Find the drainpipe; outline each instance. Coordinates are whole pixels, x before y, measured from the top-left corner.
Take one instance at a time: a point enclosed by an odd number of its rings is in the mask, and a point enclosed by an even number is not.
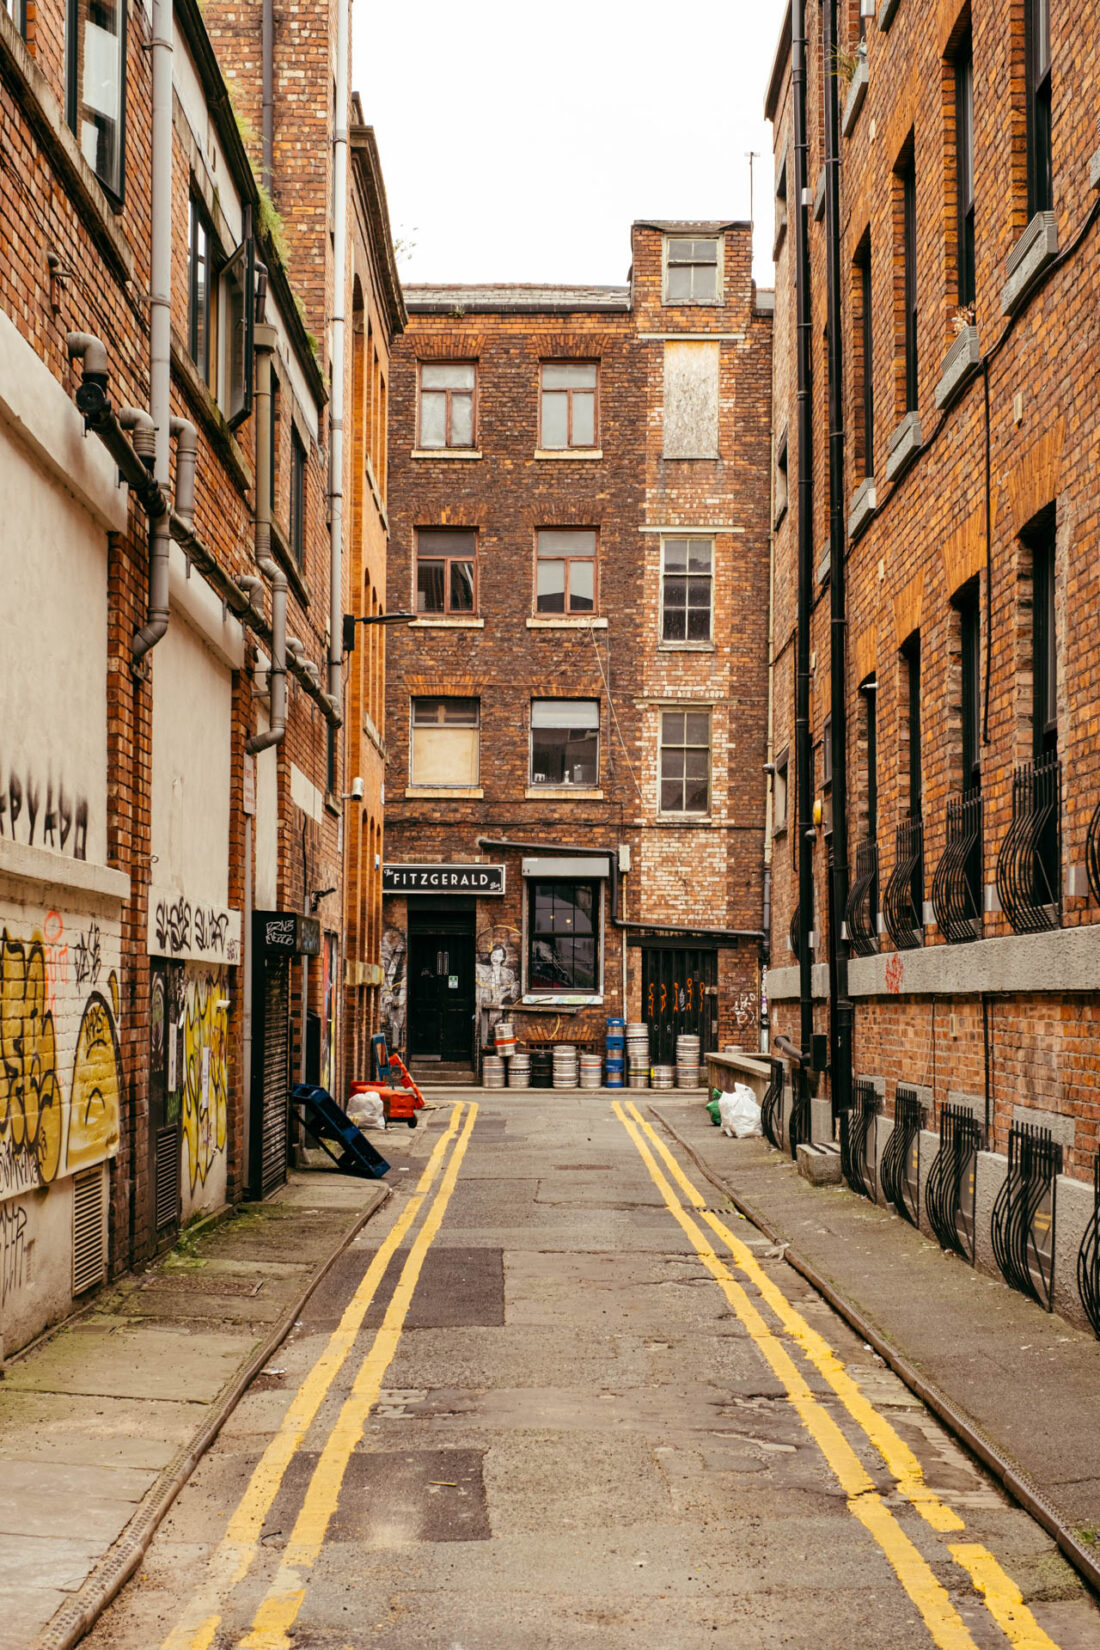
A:
[[[170,434],[175,443],[176,463],[175,513],[188,529],[193,530],[196,467],[197,459],[197,430],[189,420],[173,417],[170,421]]]
[[[275,330],[267,324],[255,327],[254,340],[256,367],[254,402],[257,467],[255,488],[254,545],[257,566],[271,583],[272,644],[269,671],[270,703],[269,729],[262,733],[253,734],[246,743],[246,749],[251,755],[281,745],[285,736],[287,716],[287,580],[284,571],[271,554],[271,483],[273,460],[273,433],[271,415],[272,381],[272,354],[275,344]]]
[[[798,485],[798,554],[795,736],[798,828],[800,1040],[804,1061],[809,1059],[813,1034],[812,961],[809,942],[813,921],[813,872],[812,769],[809,716],[810,704],[810,639],[813,554],[812,391],[812,320],[808,226],[808,143],[805,98],[805,37],[804,0],[792,0],[791,90],[794,133],[795,256],[796,273]]]
[[[833,811],[830,865],[833,919],[829,926],[831,992],[830,996],[831,1094],[834,1118],[852,1109],[852,1052],[854,1012],[848,985],[849,944],[844,926],[849,887],[847,786],[846,615],[846,534],[844,488],[843,322],[841,297],[840,178],[838,75],[825,75],[824,129],[829,455],[831,754]],[[835,60],[837,0],[822,0],[822,54],[827,65]]]
[[[334,262],[330,418],[330,628],[328,694],[338,711],[341,698],[343,603],[343,491],[344,465],[343,450],[347,260],[347,232],[350,0],[337,0],[336,77],[332,164],[333,168],[334,214],[333,257]]]
[[[274,0],[263,0],[262,13],[262,134],[261,183],[270,198],[273,193],[274,30]]]

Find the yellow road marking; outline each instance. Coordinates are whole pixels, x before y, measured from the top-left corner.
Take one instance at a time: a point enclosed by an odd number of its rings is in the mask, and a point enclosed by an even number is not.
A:
[[[965,1522],[924,1483],[923,1470],[915,1454],[870,1402],[828,1343],[795,1309],[745,1244],[717,1217],[705,1208],[704,1200],[667,1147],[632,1102],[627,1109],[654,1146],[688,1200],[726,1244],[735,1261],[838,1396],[883,1459],[898,1487],[931,1526],[941,1533],[965,1530]],[[949,1545],[951,1556],[967,1571],[997,1623],[1017,1650],[1058,1650],[1023,1601],[1018,1588],[987,1548],[977,1544]]]
[[[191,1599],[184,1616],[162,1646],[162,1650],[209,1650],[220,1622],[220,1614],[212,1613],[226,1592],[244,1578],[253,1563],[264,1521],[290,1464],[342,1366],[347,1359],[390,1262],[424,1204],[460,1123],[464,1102],[454,1105],[446,1130],[440,1136],[401,1215],[378,1248],[323,1351],[295,1393],[275,1435],[270,1439],[230,1520],[225,1534],[210,1559],[204,1583]]]
[[[478,1112],[477,1104],[471,1101],[468,1117],[449,1161],[439,1189],[414,1242],[380,1326],[318,1460],[272,1586],[253,1617],[252,1629],[239,1643],[240,1650],[287,1650],[291,1643],[288,1634],[306,1598],[301,1570],[311,1568],[320,1554],[331,1518],[336,1509],[346,1468],[379,1395],[385,1375],[397,1351],[404,1323],[427,1253],[440,1228]]]
[[[857,1455],[833,1419],[814,1396],[787,1352],[765,1323],[756,1306],[708,1242],[707,1236],[681,1205],[637,1127],[616,1100],[612,1108],[633,1141],[665,1203],[690,1240],[700,1261],[715,1279],[761,1353],[785,1389],[788,1397],[848,1497],[848,1507],[870,1533],[921,1615],[939,1650],[978,1650],[970,1634],[941,1583],[880,1498]]]

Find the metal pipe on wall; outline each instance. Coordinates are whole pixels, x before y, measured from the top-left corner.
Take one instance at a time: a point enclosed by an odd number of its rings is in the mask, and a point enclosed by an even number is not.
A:
[[[273,122],[274,100],[274,0],[263,0],[261,38],[262,66],[262,91],[261,178],[262,186],[270,198],[273,192]]]
[[[810,737],[810,637],[813,564],[812,381],[812,321],[808,224],[808,137],[805,99],[806,59],[804,0],[791,0],[791,88],[794,135],[794,208],[796,291],[798,477],[798,549],[795,737],[796,749],[799,909],[800,1044],[807,1058],[813,1039],[812,960],[809,941],[813,926],[813,882],[812,757]]]
[[[825,97],[824,119],[829,463],[830,585],[830,720],[832,789],[832,822],[830,862],[832,919],[829,925],[830,969],[830,1089],[834,1116],[852,1108],[852,1049],[854,1012],[848,985],[849,950],[845,922],[849,885],[847,786],[848,769],[846,675],[846,533],[844,483],[843,321],[841,295],[840,178],[838,75],[824,75]],[[827,65],[836,61],[837,0],[822,0],[822,56]]]
[[[264,732],[252,734],[245,748],[252,755],[281,744],[285,736],[287,720],[287,577],[271,553],[271,496],[273,465],[272,393],[272,354],[275,343],[274,329],[265,325],[255,327],[256,376],[254,398],[257,467],[255,489],[254,526],[254,552],[257,566],[270,582],[272,642],[268,675],[270,700],[269,728]]]
[[[335,99],[332,163],[334,212],[333,233],[333,307],[331,333],[331,372],[329,481],[330,501],[330,631],[328,692],[339,708],[341,689],[343,610],[343,560],[344,402],[348,260],[347,223],[348,192],[350,0],[337,0]]]

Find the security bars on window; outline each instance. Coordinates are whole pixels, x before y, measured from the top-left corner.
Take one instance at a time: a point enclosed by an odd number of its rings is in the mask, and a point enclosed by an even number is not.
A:
[[[858,844],[855,859],[855,875],[851,888],[845,914],[850,949],[856,956],[869,956],[877,951],[877,920],[878,858],[877,840],[869,839]]]
[[[1085,1230],[1077,1261],[1077,1279],[1079,1294],[1088,1319],[1096,1334],[1100,1339],[1100,1152],[1094,1159],[1093,1187],[1094,1199],[1093,1211]]]
[[[784,1066],[781,1060],[770,1057],[769,1062],[771,1075],[761,1103],[761,1124],[763,1133],[773,1147],[782,1150],[782,1098],[784,1083]]]
[[[922,1113],[918,1092],[915,1088],[899,1084],[896,1091],[894,1125],[882,1155],[881,1174],[884,1197],[913,1226],[919,1226],[919,1142]]]
[[[972,1265],[974,1261],[977,1152],[983,1147],[983,1132],[977,1119],[968,1109],[947,1104],[940,1111],[940,1145],[929,1171],[925,1191],[925,1206],[929,1221],[942,1248],[955,1252]]]
[[[981,899],[982,883],[982,793],[974,788],[946,804],[946,845],[934,872],[932,887],[932,902],[938,926],[945,940],[950,943],[964,943],[980,938],[982,925]]]
[[[994,1204],[992,1223],[993,1252],[1002,1273],[1009,1284],[1048,1310],[1052,1310],[1054,1249],[1055,1178],[1061,1170],[1061,1147],[1053,1140],[1050,1129],[1021,1123],[1013,1125],[1009,1135],[1008,1174]]]
[[[1012,821],[997,858],[996,884],[1003,910],[1016,934],[1055,930],[1061,923],[1061,838],[1060,825],[1061,763],[1055,754],[1018,767],[1013,774]]]
[[[883,918],[887,930],[898,949],[914,949],[923,945],[923,827],[921,818],[916,816],[899,823],[896,833],[895,865],[887,884],[883,901]]]
[[[874,1084],[867,1080],[856,1080],[853,1111],[841,1114],[841,1162],[844,1178],[851,1189],[872,1202],[876,1201],[873,1147],[875,1120],[878,1108],[878,1097]]]

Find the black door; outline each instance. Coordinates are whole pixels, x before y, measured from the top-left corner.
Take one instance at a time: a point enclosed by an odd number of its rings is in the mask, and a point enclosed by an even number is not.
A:
[[[445,1061],[472,1061],[475,997],[475,951],[473,934],[413,932],[409,938],[408,1044],[411,1058],[436,1058]]]
[[[254,969],[251,1149],[250,1172],[252,1197],[264,1199],[285,1181],[288,1164],[290,960],[277,956],[265,957],[259,952]]]
[[[643,947],[643,1015],[649,1027],[651,1060],[655,1063],[671,1064],[675,1062],[677,1035],[698,1034],[702,1053],[715,1050],[717,1042],[717,950],[647,945]]]

